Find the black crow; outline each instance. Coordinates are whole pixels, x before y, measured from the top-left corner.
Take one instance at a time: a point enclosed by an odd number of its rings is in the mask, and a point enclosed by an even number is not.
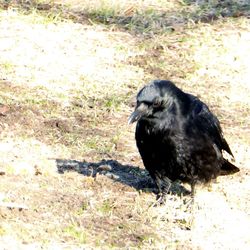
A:
[[[223,158],[222,151],[224,150],[233,157],[230,147],[224,138],[220,124],[216,116],[209,110],[208,106],[196,97],[183,91],[174,85],[171,81],[161,80],[155,80],[150,83],[141,89],[137,96],[137,104],[135,110],[131,115],[129,119],[129,123],[137,122],[135,137],[137,145],[145,167],[155,182],[158,189],[159,202],[163,204],[172,182],[178,180],[191,184],[191,196],[194,198],[195,186],[198,182],[207,183],[218,176],[236,173],[240,170],[227,160]]]

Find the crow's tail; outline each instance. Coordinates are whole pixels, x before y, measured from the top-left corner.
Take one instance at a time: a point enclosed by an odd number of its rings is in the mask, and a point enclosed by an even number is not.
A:
[[[224,162],[222,166],[220,171],[220,175],[228,175],[236,173],[240,171],[240,169],[225,159],[224,158]]]

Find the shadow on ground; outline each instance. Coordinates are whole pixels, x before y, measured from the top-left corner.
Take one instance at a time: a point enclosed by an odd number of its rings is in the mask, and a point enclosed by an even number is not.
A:
[[[105,176],[123,184],[135,188],[136,190],[140,190],[144,192],[152,192],[157,193],[156,187],[154,183],[146,170],[135,166],[129,165],[124,165],[115,160],[102,160],[98,162],[91,162],[72,160],[56,159],[56,163],[59,174],[63,174],[66,172],[74,171],[85,176],[90,176],[94,178],[99,174]],[[190,192],[178,183],[173,183],[171,187],[170,191],[173,195],[184,196],[190,194]]]

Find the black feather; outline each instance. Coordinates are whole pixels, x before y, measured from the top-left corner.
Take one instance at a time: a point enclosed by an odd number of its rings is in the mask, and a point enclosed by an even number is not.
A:
[[[154,180],[163,198],[170,188],[171,181],[180,180],[191,185],[193,194],[195,185],[198,181],[205,183],[215,178],[219,175],[231,174],[239,171],[238,168],[223,158],[222,151],[223,149],[233,156],[230,147],[224,138],[220,124],[217,118],[204,103],[194,96],[184,92],[169,81],[159,80],[155,80],[140,90],[137,96],[137,105],[129,120],[130,123],[137,121],[136,131],[135,135],[137,146],[145,166]]]

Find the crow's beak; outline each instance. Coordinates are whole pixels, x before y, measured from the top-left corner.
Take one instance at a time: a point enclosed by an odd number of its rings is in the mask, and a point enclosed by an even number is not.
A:
[[[135,110],[130,116],[128,120],[128,124],[129,124],[133,123],[137,121],[143,116],[147,113],[147,108],[148,108],[146,104],[142,103],[136,107]]]

